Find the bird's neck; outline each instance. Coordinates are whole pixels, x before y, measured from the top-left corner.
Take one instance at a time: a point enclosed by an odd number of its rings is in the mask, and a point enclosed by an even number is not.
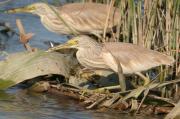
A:
[[[98,57],[100,54],[102,50],[102,45],[98,43],[94,43],[96,44],[91,44],[91,46],[84,47],[78,48],[78,49],[77,53],[78,52],[84,53],[81,55],[87,55],[88,57],[89,53],[92,54],[94,55],[92,56]]]

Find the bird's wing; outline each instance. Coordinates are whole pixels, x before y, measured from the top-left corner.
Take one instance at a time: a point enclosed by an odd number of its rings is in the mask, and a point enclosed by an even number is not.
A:
[[[171,57],[163,54],[159,52],[147,49],[140,46],[134,45],[129,43],[111,42],[107,42],[109,43],[104,43],[104,47],[102,48],[106,49],[106,52],[103,52],[102,54],[104,61],[108,63],[108,60],[110,56],[110,54],[113,56],[120,62],[124,73],[132,73],[142,71],[144,71],[153,67],[155,67],[161,65],[169,65],[173,63],[174,61],[175,60]],[[112,66],[113,59],[111,58],[109,66],[114,69],[117,70],[117,67],[115,63],[114,62]]]
[[[102,58],[105,64],[111,69],[116,72],[118,71],[118,67],[117,62],[114,56],[105,48],[103,48],[101,54],[100,55]]]
[[[63,6],[59,8],[59,12],[64,18],[65,16],[65,21],[67,21],[71,26],[73,25],[75,29],[81,29],[80,33],[81,32],[89,32],[90,29],[98,30],[102,30],[104,28],[107,15],[109,6],[104,4],[92,3],[71,3],[73,4],[68,4]],[[110,16],[108,28],[110,28],[113,26],[117,25],[119,17],[119,12],[114,6],[111,11]]]

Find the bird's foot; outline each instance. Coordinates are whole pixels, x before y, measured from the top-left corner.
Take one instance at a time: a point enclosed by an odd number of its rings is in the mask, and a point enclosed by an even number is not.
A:
[[[82,100],[87,91],[85,90],[87,89],[83,89],[83,91],[82,89],[80,95],[81,93],[80,97],[80,100]]]
[[[92,77],[94,74],[95,76],[95,72],[91,70],[84,70],[84,69],[80,71],[78,75],[79,75],[80,78],[83,78],[88,79]]]
[[[144,82],[143,86],[145,86],[149,84],[150,83],[150,79],[142,74],[143,73],[138,72],[134,73],[139,76]]]

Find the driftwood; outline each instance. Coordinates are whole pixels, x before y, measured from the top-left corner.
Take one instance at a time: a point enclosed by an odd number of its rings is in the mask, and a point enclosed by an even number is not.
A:
[[[144,92],[144,99],[141,100],[143,101],[139,101],[139,99],[133,99],[123,100],[123,96],[120,94],[124,94],[122,93],[109,93],[103,92],[105,93],[99,92],[99,93],[96,91],[80,89],[77,87],[70,86],[58,84],[59,85],[53,85],[49,86],[51,87],[48,91],[48,93],[62,95],[69,96],[79,101],[83,104],[85,105],[86,109],[102,109],[106,108],[115,109],[123,111],[135,112],[135,113],[139,112],[143,112],[145,108],[150,108],[149,114],[153,113],[156,114],[164,114],[169,113],[172,108],[175,104],[176,103],[167,98],[162,98],[155,95],[149,94],[147,93],[150,93],[149,90]],[[143,102],[146,98],[150,98],[148,97],[166,102],[166,104],[170,104],[168,107],[164,106],[148,105],[144,104]],[[169,84],[171,82],[165,82]],[[171,104],[171,107],[169,107],[170,106]],[[146,111],[145,113],[147,113]]]

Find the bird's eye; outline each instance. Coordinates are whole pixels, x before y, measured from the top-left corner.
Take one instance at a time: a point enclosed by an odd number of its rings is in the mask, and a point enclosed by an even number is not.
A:
[[[79,41],[75,40],[73,42],[74,45],[78,44],[78,42]]]

